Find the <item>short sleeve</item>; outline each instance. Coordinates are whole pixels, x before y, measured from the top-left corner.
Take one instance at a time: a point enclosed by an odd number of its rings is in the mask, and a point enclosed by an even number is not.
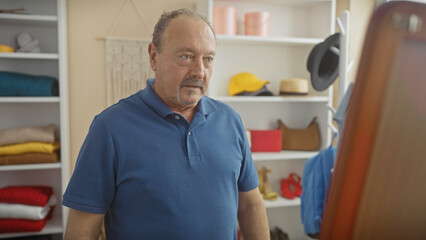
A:
[[[244,192],[252,190],[258,186],[259,184],[259,180],[256,168],[255,167],[252,157],[250,148],[247,136],[241,120],[240,118],[241,128],[241,134],[243,137],[242,149],[243,157],[240,173],[240,175],[238,181],[238,187],[240,192]]]
[[[105,213],[113,199],[115,192],[115,166],[116,158],[113,141],[110,132],[103,119],[100,116],[96,116],[91,125],[87,136],[80,150],[77,160],[75,168],[67,188],[63,196],[62,204],[70,208],[85,212],[101,214]]]

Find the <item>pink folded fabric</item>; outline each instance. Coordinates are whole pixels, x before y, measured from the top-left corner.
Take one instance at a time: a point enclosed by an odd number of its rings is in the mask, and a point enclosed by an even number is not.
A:
[[[52,187],[48,186],[7,186],[9,187],[0,188],[0,202],[7,203],[23,204],[37,206],[45,206],[48,202],[49,199],[53,192]]]

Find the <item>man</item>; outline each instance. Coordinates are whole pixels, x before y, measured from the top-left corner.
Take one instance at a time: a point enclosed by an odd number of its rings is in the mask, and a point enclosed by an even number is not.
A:
[[[73,175],[63,198],[63,205],[70,207],[65,239],[96,239],[104,218],[107,239],[215,239],[219,240],[236,239],[237,218],[245,239],[269,239],[269,228],[263,200],[257,187],[259,183],[257,173],[254,166],[244,128],[238,115],[227,105],[204,96],[213,70],[216,42],[212,28],[201,16],[192,10],[180,9],[162,15],[154,30],[153,40],[149,47],[150,64],[155,73],[155,79],[148,79],[146,88],[114,105],[95,117],[80,152]]]

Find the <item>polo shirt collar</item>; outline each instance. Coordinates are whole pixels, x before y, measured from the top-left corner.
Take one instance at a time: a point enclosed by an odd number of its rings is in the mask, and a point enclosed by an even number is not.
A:
[[[169,115],[174,113],[157,95],[152,87],[155,81],[154,77],[146,80],[146,88],[142,91],[139,92],[140,98],[154,111],[160,116],[164,118]],[[203,96],[199,102],[197,106],[197,112],[199,112],[203,115],[207,115],[213,112],[217,109],[216,105],[209,97]]]

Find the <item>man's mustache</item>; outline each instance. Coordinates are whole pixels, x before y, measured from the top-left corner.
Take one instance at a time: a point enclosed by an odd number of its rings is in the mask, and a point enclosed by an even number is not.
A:
[[[179,86],[181,88],[185,86],[193,86],[200,87],[203,91],[205,86],[203,79],[198,79],[194,77],[188,77],[182,82],[181,83]]]

